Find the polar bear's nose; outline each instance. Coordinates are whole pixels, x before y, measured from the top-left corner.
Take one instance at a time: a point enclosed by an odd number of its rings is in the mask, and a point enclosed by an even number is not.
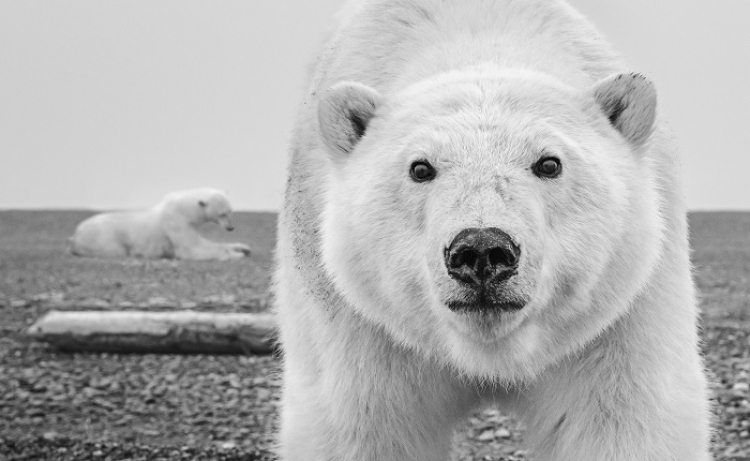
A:
[[[497,283],[510,277],[515,273],[521,253],[520,248],[516,245],[508,234],[497,228],[469,228],[461,231],[444,251],[445,263],[451,277],[464,283],[480,285],[487,283]]]

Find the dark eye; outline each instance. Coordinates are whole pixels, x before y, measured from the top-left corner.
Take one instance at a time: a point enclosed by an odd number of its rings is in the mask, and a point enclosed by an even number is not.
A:
[[[410,173],[412,179],[417,182],[424,182],[429,181],[435,178],[436,174],[434,167],[425,161],[418,161],[411,164]]]
[[[559,159],[554,157],[545,157],[541,159],[534,165],[533,170],[536,175],[543,178],[554,178],[560,175],[562,169],[562,165]]]

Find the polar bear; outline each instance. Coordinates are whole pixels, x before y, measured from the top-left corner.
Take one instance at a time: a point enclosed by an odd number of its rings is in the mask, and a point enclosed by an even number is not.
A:
[[[336,32],[318,61],[294,133],[284,207],[280,216],[274,289],[284,362],[279,454],[282,461],[389,460],[435,461],[449,459],[452,430],[474,411],[490,404],[518,415],[527,427],[526,439],[538,460],[619,461],[709,460],[709,408],[706,378],[698,347],[696,297],[690,269],[685,208],[674,141],[658,115],[655,87],[644,75],[634,73],[587,20],[561,0],[360,0],[346,6]]]
[[[219,243],[210,241],[202,237],[194,227],[208,221],[219,224],[229,231],[234,229],[231,219],[231,207],[226,194],[218,190],[207,188],[200,188],[167,194],[156,206],[143,210],[111,212],[98,214],[81,222],[71,238],[69,247],[72,254],[79,256],[115,257],[171,258],[201,260],[227,260],[250,256],[251,250],[247,245],[240,243]]]

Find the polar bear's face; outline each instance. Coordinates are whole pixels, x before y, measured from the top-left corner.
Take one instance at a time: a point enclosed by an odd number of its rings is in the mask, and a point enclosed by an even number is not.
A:
[[[645,230],[634,229],[632,218],[644,215],[636,210],[654,205],[636,194],[644,160],[637,151],[649,135],[653,121],[653,92],[647,81],[635,75],[607,80],[585,94],[533,74],[452,74],[414,87],[387,101],[374,90],[354,83],[336,86],[320,104],[321,133],[333,162],[322,227],[324,264],[336,286],[360,313],[390,331],[398,340],[452,364],[467,374],[508,380],[525,378],[536,373],[552,353],[563,353],[591,338],[626,307],[595,305],[595,293],[619,252],[633,253],[630,263],[646,272],[655,259],[659,248],[624,248],[630,233],[657,232],[658,223],[639,223]],[[639,275],[620,282],[638,285]]]
[[[231,206],[226,196],[222,193],[217,192],[201,197],[198,201],[198,203],[202,212],[202,219],[207,222],[213,222],[219,224],[227,230],[231,232],[234,228],[231,218]]]

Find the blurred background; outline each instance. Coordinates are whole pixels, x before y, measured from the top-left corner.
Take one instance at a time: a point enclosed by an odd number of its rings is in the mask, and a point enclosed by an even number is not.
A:
[[[83,0],[25,2],[0,0],[0,208],[72,208],[109,209],[151,206],[168,191],[204,186],[226,189],[236,209],[273,211],[280,208],[286,160],[286,145],[298,102],[302,95],[307,68],[342,0],[290,1],[251,1],[137,0],[114,2]],[[750,3],[746,0],[630,0],[624,1],[570,0],[590,18],[628,59],[633,68],[650,76],[658,86],[661,109],[672,123],[682,147],[688,202],[692,210],[750,210],[750,190],[746,187],[750,161],[747,142],[750,70]]]

